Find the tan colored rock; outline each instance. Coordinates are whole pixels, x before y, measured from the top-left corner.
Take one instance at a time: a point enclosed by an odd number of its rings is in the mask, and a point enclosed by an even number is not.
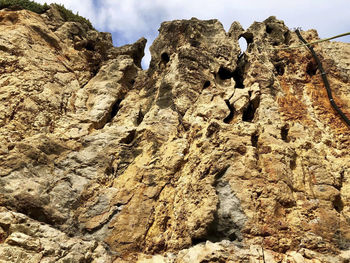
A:
[[[111,262],[111,257],[107,255],[107,251],[102,246],[95,241],[89,241],[76,237],[70,237],[60,231],[49,226],[33,220],[22,214],[14,212],[1,208],[0,217],[0,226],[7,231],[7,236],[0,246],[0,262],[14,262],[18,261],[23,262],[66,262],[70,260],[70,262],[77,262],[87,260],[91,262]]]
[[[0,11],[0,100],[0,262],[136,262],[346,262],[350,242],[349,221],[349,148],[350,130],[330,106],[321,78],[307,49],[280,50],[276,48],[299,44],[297,36],[280,21],[272,17],[245,30],[235,21],[227,33],[219,21],[179,20],[163,23],[151,48],[152,60],[147,72],[140,68],[146,40],[142,38],[134,44],[118,48],[113,47],[110,34],[98,32],[76,22],[65,22],[53,6],[45,14],[38,15],[28,11]],[[346,115],[350,115],[349,72],[349,43],[324,43],[315,47],[325,67],[335,99]],[[242,36],[248,41],[248,50],[242,55],[237,41]],[[301,32],[308,41],[317,39],[316,31]]]

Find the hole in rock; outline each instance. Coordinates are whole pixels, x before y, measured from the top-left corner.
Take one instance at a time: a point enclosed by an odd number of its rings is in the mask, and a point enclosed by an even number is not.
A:
[[[138,113],[137,120],[136,121],[136,125],[139,126],[143,120],[144,119],[144,115],[141,110],[141,108]]]
[[[278,75],[282,76],[284,74],[285,70],[285,66],[283,62],[279,62],[274,65]]]
[[[256,197],[257,200],[262,194],[262,191],[257,191],[256,194],[257,199]]]
[[[337,195],[333,201],[332,204],[333,202],[333,206],[335,210],[339,213],[342,212],[343,208],[344,208],[344,204],[342,200],[341,201],[341,196],[339,195]]]
[[[111,165],[107,167],[106,167],[105,171],[105,175],[110,176],[114,175],[115,174],[115,170],[113,166]]]
[[[314,76],[316,74],[317,70],[318,69],[316,64],[312,61],[311,61],[307,64],[306,71],[309,76]]]
[[[219,77],[222,81],[223,80],[229,79],[233,77],[233,73],[229,70],[223,67],[220,67],[220,68],[218,72]]]
[[[228,239],[231,241],[234,241],[238,239],[237,235],[235,234],[237,233],[232,233],[228,235]]]
[[[272,34],[273,28],[271,26],[267,25],[266,26],[266,33],[270,34],[271,32]]]
[[[225,100],[225,102],[230,111],[230,112],[227,116],[223,121],[228,124],[233,119],[235,110],[233,106],[230,104],[229,100]]]
[[[205,81],[204,86],[203,84],[203,89],[208,88],[210,85],[211,84],[210,81]]]
[[[90,51],[95,51],[94,43],[90,41],[89,41],[86,46],[85,48]]]
[[[161,54],[161,58],[162,60],[165,64],[169,62],[170,61],[170,57],[169,57],[168,53],[165,52]]]
[[[204,243],[209,239],[205,238],[192,238],[192,244],[193,246],[201,243]]]
[[[257,147],[258,143],[259,136],[257,132],[256,132],[252,134],[251,137],[251,142],[253,147]]]
[[[248,107],[244,110],[242,118],[242,120],[248,122],[252,122],[253,118],[254,118],[255,110],[252,104],[253,103],[249,103]]]
[[[253,43],[253,38],[254,38],[252,33],[248,32],[246,32],[242,35],[243,39],[244,37],[246,41],[249,48],[249,44]]]
[[[260,100],[261,99],[257,98],[253,100],[250,100],[249,104],[245,110],[243,111],[242,120],[248,122],[252,122],[254,118],[255,114],[256,111],[259,106],[260,102]]]
[[[219,183],[221,179],[225,174],[227,170],[228,170],[230,166],[228,165],[224,167],[216,173],[214,179],[215,181],[214,186],[217,186]]]
[[[200,46],[200,42],[196,40],[191,39],[190,41],[190,45],[193,47],[199,47]]]
[[[238,40],[241,52],[242,55],[245,51],[246,52],[248,46],[248,42],[245,37],[241,36],[243,37],[238,38],[240,39]]]
[[[212,135],[220,130],[220,125],[216,122],[212,122],[212,124],[211,122],[207,128],[206,137],[208,137],[208,138],[212,136]]]
[[[99,71],[99,67],[92,67],[91,70],[91,74],[92,76],[96,76]]]
[[[15,144],[11,144],[9,145],[8,146],[8,150],[10,151],[14,149],[15,148]]]
[[[136,131],[134,130],[130,131],[129,133],[126,137],[121,139],[120,142],[120,143],[129,144],[135,139],[136,135]]]
[[[113,105],[110,113],[110,117],[108,118],[107,122],[110,122],[117,114],[120,108],[120,104],[122,101],[122,99],[118,99]]]
[[[38,207],[38,206],[34,204],[27,203],[18,209],[18,212],[22,213],[33,219],[38,221],[41,222],[52,225],[56,222],[52,219],[42,207]]]
[[[289,125],[288,124],[284,125],[281,129],[281,137],[283,141],[287,142],[291,141],[290,140],[288,136],[289,130]]]

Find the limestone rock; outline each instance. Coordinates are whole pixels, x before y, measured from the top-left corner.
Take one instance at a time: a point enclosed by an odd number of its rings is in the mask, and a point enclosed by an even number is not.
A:
[[[10,211],[1,207],[0,214],[0,224],[6,233],[5,239],[0,246],[0,262],[66,262],[111,262],[111,257],[107,255],[107,250],[100,244],[93,240],[88,241],[75,237],[70,237],[60,231],[53,228],[46,224],[30,219],[26,215]]]
[[[235,21],[227,33],[219,21],[179,20],[163,23],[151,48],[152,59],[148,71],[140,68],[146,40],[142,38],[133,44],[118,48],[113,47],[110,34],[97,32],[80,23],[64,21],[52,5],[46,13],[39,15],[23,10],[16,11],[0,10],[0,223],[0,262],[161,262],[348,262],[350,246],[349,218],[350,214],[349,148],[350,130],[331,107],[319,73],[307,49],[277,49],[299,43],[298,37],[274,16],[245,30]],[[337,103],[349,117],[350,113],[350,82],[349,44],[332,42],[317,45],[315,49],[322,59]],[[242,54],[237,40],[242,37],[247,40],[248,50]],[[317,40],[317,31],[301,32],[308,41]]]

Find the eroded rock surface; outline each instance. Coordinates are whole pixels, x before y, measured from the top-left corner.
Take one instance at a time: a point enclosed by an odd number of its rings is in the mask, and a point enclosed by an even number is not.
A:
[[[307,49],[275,49],[299,43],[298,37],[281,22],[272,16],[263,22],[256,22],[246,31],[235,21],[227,33],[218,20],[201,21],[196,19],[165,22],[161,25],[158,37],[151,46],[152,61],[147,72],[139,68],[146,40],[142,38],[134,44],[121,47],[113,47],[110,34],[98,32],[78,23],[64,21],[53,6],[44,15],[38,15],[28,11],[0,11],[0,232],[0,262],[14,262],[20,259],[26,262],[316,262],[347,262],[350,258],[350,184],[349,129],[331,107],[319,73]],[[327,72],[336,102],[350,116],[350,44],[329,42],[315,46]],[[248,50],[242,54],[237,40],[242,37],[247,40]],[[317,39],[316,31],[301,32],[308,41]]]

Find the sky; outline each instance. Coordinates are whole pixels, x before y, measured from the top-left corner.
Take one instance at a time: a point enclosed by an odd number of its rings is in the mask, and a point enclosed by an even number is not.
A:
[[[304,30],[317,29],[320,38],[326,38],[350,31],[350,0],[295,0],[291,1],[271,0],[176,0],[85,0],[81,1],[73,0],[34,0],[40,3],[59,3],[76,13],[90,20],[94,27],[100,31],[112,33],[114,46],[120,46],[133,43],[143,36],[148,40],[142,65],[143,68],[147,68],[150,60],[149,47],[158,34],[158,29],[163,21],[168,21],[178,19],[189,19],[193,17],[200,19],[217,19],[223,24],[225,29],[229,30],[231,23],[238,20],[245,30],[255,21],[261,22],[272,15],[285,22],[286,26],[293,28],[300,27]],[[350,42],[350,36],[335,39],[344,42]]]

